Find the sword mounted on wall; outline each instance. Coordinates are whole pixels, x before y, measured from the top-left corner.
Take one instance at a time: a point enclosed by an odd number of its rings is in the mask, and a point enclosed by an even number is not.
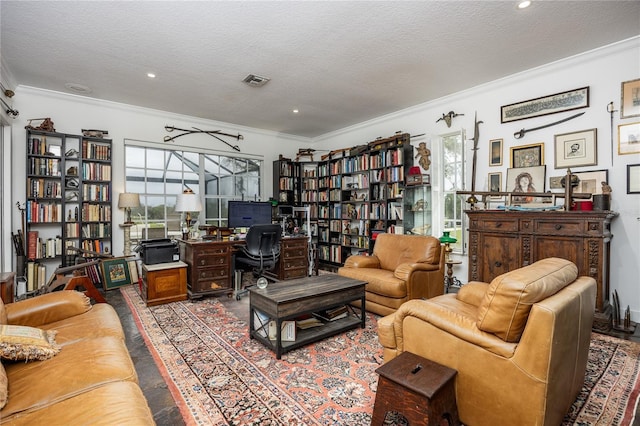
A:
[[[239,134],[235,135],[226,133],[219,130],[211,130],[211,131],[199,129],[200,128],[193,127],[193,130],[189,129],[184,129],[173,126],[166,125],[164,129],[168,132],[173,132],[174,130],[183,132],[184,133],[174,136],[164,136],[164,142],[171,142],[180,137],[185,135],[194,134],[207,134],[220,141],[224,143],[228,146],[236,151],[240,152],[240,148],[236,145],[231,144],[219,137],[220,136],[224,136],[232,138],[238,140],[242,140],[244,139],[243,135]]]

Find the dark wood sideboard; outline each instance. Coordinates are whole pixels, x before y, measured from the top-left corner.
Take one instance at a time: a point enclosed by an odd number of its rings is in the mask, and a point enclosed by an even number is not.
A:
[[[180,249],[180,260],[187,264],[187,281],[188,295],[190,299],[211,295],[215,296],[223,294],[231,295],[234,290],[234,275],[233,254],[245,241],[204,241],[178,240]],[[306,237],[295,237],[291,238],[283,238],[281,242],[281,252],[279,260],[274,271],[279,280],[285,280],[306,277],[308,273],[308,246]]]
[[[577,265],[579,276],[589,276],[595,279],[597,283],[596,309],[593,328],[597,331],[609,331],[612,327],[612,308],[609,302],[610,284],[610,243],[612,236],[610,228],[611,221],[619,214],[611,211],[512,211],[494,210],[466,210],[469,220],[469,281],[477,281],[490,282],[497,276],[547,257],[558,257],[572,261]]]

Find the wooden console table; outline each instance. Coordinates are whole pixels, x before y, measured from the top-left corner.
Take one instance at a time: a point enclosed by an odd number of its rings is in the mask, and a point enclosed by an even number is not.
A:
[[[596,309],[593,327],[595,331],[609,331],[612,326],[612,309],[609,302],[610,284],[610,241],[612,237],[609,224],[619,214],[611,211],[514,211],[492,210],[466,210],[469,220],[469,280],[491,282],[496,276],[532,263],[543,258],[557,257],[569,260],[578,265],[578,276],[589,276],[595,279],[597,283]]]

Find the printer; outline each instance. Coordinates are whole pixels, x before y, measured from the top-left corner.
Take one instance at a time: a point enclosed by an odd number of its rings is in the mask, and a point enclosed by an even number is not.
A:
[[[139,253],[141,259],[144,264],[149,265],[174,262],[179,261],[179,250],[177,242],[170,239],[165,238],[161,239],[156,239],[142,240],[134,250]]]

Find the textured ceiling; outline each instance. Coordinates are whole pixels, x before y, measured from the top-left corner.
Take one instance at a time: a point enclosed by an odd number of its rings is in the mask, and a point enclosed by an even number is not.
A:
[[[327,2],[238,2],[134,1],[114,2],[82,1],[0,1],[0,58],[16,84],[74,93],[65,87],[66,82],[87,86],[92,90],[87,96],[307,137],[317,136],[534,67],[638,35],[640,31],[640,1],[534,1],[530,8],[518,11],[515,1]],[[241,82],[250,73],[272,78],[263,88],[250,87]],[[147,71],[158,74],[153,80],[146,77]]]

